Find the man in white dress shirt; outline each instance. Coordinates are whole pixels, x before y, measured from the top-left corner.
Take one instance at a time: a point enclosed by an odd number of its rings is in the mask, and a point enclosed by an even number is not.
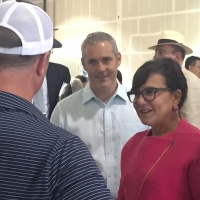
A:
[[[139,119],[132,105],[129,101],[124,87],[117,81],[117,70],[121,62],[121,55],[119,52],[115,41],[109,34],[101,32],[96,32],[88,35],[82,44],[82,65],[87,72],[90,80],[84,88],[68,97],[58,103],[53,112],[51,118],[51,122],[56,125],[65,129],[78,136],[85,142],[105,179],[113,197],[116,198],[118,190],[120,177],[120,157],[122,148],[129,138],[133,136],[136,133],[149,128],[143,125]]]

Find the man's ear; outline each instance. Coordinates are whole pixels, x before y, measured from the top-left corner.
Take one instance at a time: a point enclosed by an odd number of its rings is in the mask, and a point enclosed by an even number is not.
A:
[[[117,58],[117,66],[119,67],[121,63],[122,57],[121,58],[121,53],[118,53]]]
[[[181,65],[183,60],[181,52],[176,52],[175,61],[180,65]]]
[[[188,68],[189,71],[193,72],[193,66],[190,65]]]
[[[38,64],[37,62],[36,72],[39,77],[43,77],[47,74],[46,73],[48,66],[50,54],[50,52],[45,52],[47,53],[42,54],[39,59]]]

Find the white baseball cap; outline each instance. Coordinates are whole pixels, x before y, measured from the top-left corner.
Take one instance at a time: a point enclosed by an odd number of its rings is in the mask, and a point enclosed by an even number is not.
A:
[[[52,22],[49,16],[43,10],[38,7],[34,5],[20,2],[8,1],[0,4],[0,27],[4,27],[9,29],[16,33],[21,40],[22,44],[20,47],[8,48],[1,47],[0,43],[0,53],[3,54],[30,55],[35,55],[42,54],[46,52],[50,51],[53,46],[53,27]]]

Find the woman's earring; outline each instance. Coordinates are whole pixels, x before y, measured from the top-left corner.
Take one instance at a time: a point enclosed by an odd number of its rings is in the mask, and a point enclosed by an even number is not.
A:
[[[173,111],[179,111],[179,110],[178,106],[174,106],[173,109]]]

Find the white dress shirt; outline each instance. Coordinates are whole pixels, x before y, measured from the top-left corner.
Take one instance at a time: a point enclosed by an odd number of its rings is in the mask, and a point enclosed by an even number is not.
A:
[[[43,91],[43,96],[45,110],[46,116],[46,118],[49,114],[49,105],[48,90],[46,75],[45,77],[42,85]]]
[[[36,96],[33,97],[32,103],[47,117],[49,113],[49,104],[48,91],[47,80],[45,75],[45,77],[41,87],[35,95],[39,95],[39,98],[35,99],[34,97]],[[34,102],[37,101],[42,101],[41,103],[39,102]]]
[[[52,113],[51,120],[52,123],[67,130],[72,133],[78,136],[82,139],[89,149],[99,168],[107,183],[108,188],[111,190],[111,193],[116,199],[119,186],[120,176],[120,163],[121,149],[130,137],[131,137],[136,133],[148,129],[149,127],[142,124],[135,111],[132,104],[129,101],[127,95],[123,86],[119,82],[116,92],[106,105],[95,96],[90,87],[88,82],[84,88],[59,102]]]
[[[182,66],[182,70],[187,80],[188,90],[187,97],[185,101],[183,106],[180,111],[180,115],[188,121],[188,122],[197,127],[200,128],[200,79],[194,74],[183,67]]]

